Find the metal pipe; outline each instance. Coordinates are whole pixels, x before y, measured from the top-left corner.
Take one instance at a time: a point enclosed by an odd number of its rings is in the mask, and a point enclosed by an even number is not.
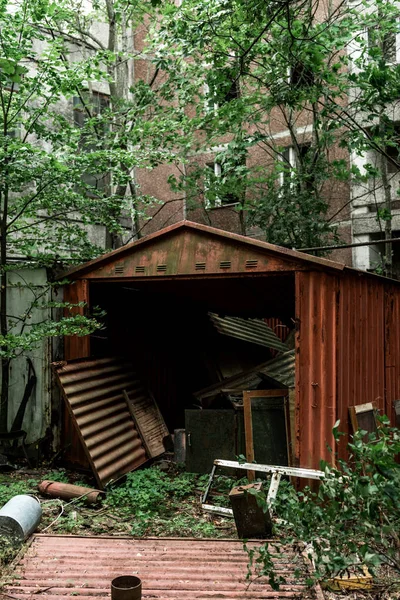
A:
[[[95,489],[75,485],[56,482],[48,480],[44,480],[37,486],[40,492],[45,495],[66,500],[70,500],[75,498],[79,498],[83,496],[82,500],[89,504],[93,504],[99,501],[103,492]]]
[[[140,578],[133,576],[120,576],[112,580],[111,585],[111,600],[141,600],[142,596],[142,586]]]

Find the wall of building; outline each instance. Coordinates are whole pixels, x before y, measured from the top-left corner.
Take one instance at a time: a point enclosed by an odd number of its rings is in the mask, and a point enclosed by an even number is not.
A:
[[[27,357],[31,358],[35,371],[37,381],[27,405],[22,427],[28,434],[26,442],[31,444],[40,441],[49,431],[51,420],[51,346],[50,340],[46,339],[37,344],[33,350],[20,355],[12,360],[10,369],[9,424],[10,428],[16,415],[24,394],[25,387],[28,380],[28,370]],[[9,272],[7,295],[8,306],[12,308],[12,314],[21,316],[27,314],[32,315],[27,320],[25,331],[29,331],[29,323],[37,323],[51,319],[51,309],[47,308],[32,310],[32,302],[40,295],[40,301],[45,303],[51,301],[51,292],[48,286],[46,269],[21,269],[17,268]],[[14,327],[12,333],[17,334],[21,331],[21,325]]]

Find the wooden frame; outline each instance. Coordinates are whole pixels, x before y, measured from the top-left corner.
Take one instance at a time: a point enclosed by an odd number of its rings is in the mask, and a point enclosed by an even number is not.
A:
[[[373,413],[375,426],[377,431],[379,427],[379,424],[376,419],[376,415],[378,414],[378,408],[376,402],[370,402],[363,404],[349,407],[349,412],[351,425],[354,433],[355,432],[362,427],[359,422],[359,418],[361,415],[365,415],[369,413]]]
[[[245,433],[245,442],[246,458],[248,463],[254,462],[254,445],[253,436],[252,413],[251,402],[252,398],[278,398],[280,397],[288,399],[284,403],[284,410],[287,447],[288,463],[292,464],[290,449],[290,434],[289,411],[288,403],[289,401],[289,389],[277,389],[273,390],[252,390],[243,392],[244,427]],[[254,471],[248,471],[247,476],[250,483],[255,480],[255,472]]]

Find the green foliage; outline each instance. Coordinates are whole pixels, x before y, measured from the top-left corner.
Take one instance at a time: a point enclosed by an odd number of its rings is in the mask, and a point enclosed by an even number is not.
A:
[[[70,483],[70,479],[65,469],[59,468],[61,469],[51,471],[47,473],[46,477],[46,481],[47,480],[64,483]],[[76,482],[74,483],[78,485]]]
[[[361,570],[363,563],[373,574],[379,565],[386,565],[396,572],[400,573],[400,540],[398,534],[400,523],[400,466],[397,460],[400,449],[400,430],[390,427],[385,416],[377,433],[369,434],[361,430],[355,434],[348,446],[350,454],[349,461],[338,460],[336,468],[326,463],[321,465],[325,474],[317,491],[307,488],[297,493],[290,484],[281,485],[274,508],[277,518],[274,527],[274,535],[290,544],[304,546],[316,569],[310,576],[309,584],[317,580],[327,580],[349,569]],[[272,585],[276,587],[283,581],[276,572],[273,562],[274,543],[267,543],[260,553],[250,551],[249,572],[261,572],[269,577]],[[259,501],[266,511],[265,495],[259,494]],[[333,432],[338,440],[339,434],[337,426]]]
[[[204,485],[204,477],[189,473],[169,474],[154,467],[152,468],[133,472],[127,475],[126,480],[122,485],[112,488],[107,494],[105,505],[116,511],[130,522],[130,534],[140,538],[150,532],[157,535],[169,535],[210,537],[217,535],[216,527],[202,515],[196,515],[187,511],[185,503],[190,502],[196,488]]]
[[[169,501],[173,496],[175,500],[179,500],[192,493],[195,485],[195,479],[193,475],[184,473],[172,479],[165,473],[156,468],[129,473],[124,484],[111,490],[107,495],[107,503],[131,514],[161,512],[167,508]]]
[[[236,197],[238,211],[249,215],[248,224],[262,227],[266,240],[288,246],[317,246],[335,242],[338,235],[331,221],[340,220],[345,204],[339,206],[335,215],[328,216],[329,199],[338,197],[337,183],[367,181],[372,189],[379,185],[371,169],[358,169],[338,156],[338,147],[359,154],[368,150],[387,156],[386,147],[397,140],[390,141],[390,131],[370,133],[368,128],[393,111],[391,103],[399,99],[400,69],[388,56],[388,43],[396,33],[400,13],[398,5],[387,0],[366,0],[357,6],[317,2],[268,3],[261,5],[258,1],[187,0],[179,8],[167,3],[154,43],[158,65],[168,73],[170,85],[192,105],[192,117],[188,124],[196,155],[187,159],[187,166],[180,182],[174,181],[175,189],[184,189],[193,206],[213,206],[217,198]],[[224,170],[219,180],[207,182],[208,192],[203,194],[204,160],[210,160],[209,150],[216,147],[219,164],[235,149],[238,162]],[[289,165],[283,155],[282,143],[293,148],[293,159]],[[275,133],[287,130],[285,136],[275,137]],[[219,150],[222,139],[226,148]],[[382,218],[392,218],[386,212]]]
[[[0,508],[15,496],[23,494],[37,494],[37,481],[33,479],[23,480],[17,480],[13,481],[6,477],[0,475]]]

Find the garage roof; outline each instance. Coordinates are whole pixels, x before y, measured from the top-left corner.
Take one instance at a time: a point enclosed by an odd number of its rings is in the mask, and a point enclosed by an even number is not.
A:
[[[62,277],[84,278],[100,280],[167,276],[172,275],[213,275],[245,273],[286,272],[313,268],[341,271],[345,268],[344,264],[306,254],[240,235],[188,221],[183,221],[133,242],[64,273]]]

